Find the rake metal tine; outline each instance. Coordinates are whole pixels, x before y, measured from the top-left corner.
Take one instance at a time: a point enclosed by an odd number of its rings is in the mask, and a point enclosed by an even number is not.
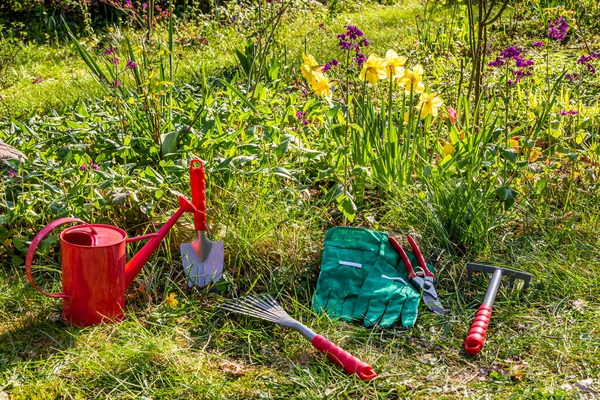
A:
[[[239,314],[270,321],[271,322],[277,322],[277,318],[271,315],[259,313],[258,311],[253,309],[247,308],[242,305],[238,304],[234,306],[227,304],[225,305],[220,305],[219,307],[225,310]]]
[[[278,304],[274,302],[272,298],[266,296],[263,298],[255,298],[256,303],[264,308],[270,310],[268,311],[273,310],[278,313],[285,312]]]
[[[266,307],[262,306],[261,305],[260,299],[253,298],[251,299],[244,299],[243,304],[247,307],[257,311],[258,312],[262,314],[267,314],[271,315],[276,318],[280,318],[280,316],[275,310],[275,312],[270,309],[270,307]]]
[[[277,322],[282,317],[276,310],[272,311],[272,307],[266,307],[261,300],[261,299],[255,296],[248,296],[247,298],[238,299],[238,304],[243,304],[246,309],[250,309],[261,315],[269,315],[273,320],[273,322]]]
[[[270,313],[271,313],[280,317],[281,317],[281,313],[284,312],[281,308],[275,305],[275,306],[262,299],[257,297],[252,297],[251,300],[253,306],[258,308],[265,312]]]

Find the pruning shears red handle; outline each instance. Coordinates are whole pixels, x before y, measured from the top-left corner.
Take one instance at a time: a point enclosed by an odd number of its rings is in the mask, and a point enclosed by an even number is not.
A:
[[[401,258],[406,269],[410,279],[414,279],[417,275],[414,271],[413,267],[406,253],[397,241],[392,237],[388,235],[388,239]],[[426,276],[433,278],[434,274],[428,269],[424,258],[417,244],[413,238],[409,235],[407,235],[407,239],[417,259],[419,266],[423,271]]]
[[[416,288],[422,292],[424,301],[430,310],[437,314],[444,314],[445,311],[440,302],[434,287],[434,274],[428,269],[424,258],[415,240],[408,234],[407,238],[417,260],[417,261],[425,276],[420,276],[415,273],[414,269],[406,253],[397,241],[393,237],[388,236],[389,241],[399,255],[408,274],[410,281]]]

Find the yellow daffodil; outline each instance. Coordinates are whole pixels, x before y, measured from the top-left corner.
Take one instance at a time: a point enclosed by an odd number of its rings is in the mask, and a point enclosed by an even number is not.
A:
[[[322,68],[316,61],[314,57],[310,55],[303,54],[303,59],[304,63],[301,66],[301,71],[302,75],[308,83],[312,83],[316,78],[322,78],[322,73],[320,72]]]
[[[421,109],[421,118],[425,118],[426,116],[431,115],[435,118],[438,113],[438,109],[442,106],[443,102],[441,98],[437,97],[437,93],[435,92],[431,94],[421,93],[419,102],[417,107]]]
[[[423,93],[425,88],[422,79],[423,69],[421,65],[417,64],[410,70],[405,68],[404,74],[399,80],[400,85],[404,86],[406,93],[410,93],[412,88],[413,93]]]
[[[325,97],[326,101],[332,101],[333,93],[331,89],[335,84],[335,82],[330,82],[328,78],[323,74],[319,72],[320,76],[316,77],[311,83],[311,85],[316,95]]]
[[[380,58],[376,54],[371,54],[365,62],[361,71],[359,77],[361,81],[368,81],[371,85],[375,86],[378,80],[386,78],[385,64],[385,60]]]
[[[442,157],[446,158],[445,157],[453,154],[457,151],[456,150],[453,145],[449,142],[448,142],[443,146],[442,151]]]
[[[403,67],[406,61],[406,57],[399,57],[397,53],[392,50],[388,50],[386,54],[385,65],[384,63],[386,75],[388,79],[398,79],[403,76],[405,71]]]

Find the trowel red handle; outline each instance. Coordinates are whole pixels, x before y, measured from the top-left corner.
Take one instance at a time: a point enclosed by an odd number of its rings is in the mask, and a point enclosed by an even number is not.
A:
[[[194,223],[196,231],[206,231],[206,188],[204,167],[202,161],[198,159],[193,159],[190,164],[190,178],[192,197],[192,202],[198,211],[199,212],[194,213]]]
[[[363,380],[369,380],[375,378],[377,375],[370,366],[334,344],[322,336],[318,335],[313,338],[311,342],[314,347],[327,355],[329,359],[349,373],[358,375]]]
[[[465,341],[464,347],[467,354],[476,355],[483,348],[488,327],[491,319],[492,307],[486,304],[482,304],[477,312]]]

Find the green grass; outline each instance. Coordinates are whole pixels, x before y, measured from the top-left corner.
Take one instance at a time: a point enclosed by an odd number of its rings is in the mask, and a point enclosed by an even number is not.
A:
[[[366,328],[315,314],[311,307],[325,231],[345,221],[327,193],[336,181],[318,178],[324,162],[305,156],[283,140],[283,133],[296,133],[312,150],[337,150],[324,130],[302,131],[291,124],[260,131],[263,121],[252,116],[232,93],[216,90],[207,119],[197,126],[197,137],[179,155],[156,162],[140,149],[128,166],[115,161],[124,153],[106,140],[121,140],[117,119],[94,98],[104,95],[88,74],[72,46],[30,46],[23,50],[14,69],[20,81],[2,95],[10,108],[35,134],[2,118],[0,137],[38,157],[21,169],[15,183],[4,176],[0,200],[8,211],[0,229],[0,383],[0,399],[108,398],[223,399],[272,398],[282,399],[515,398],[593,398],[596,394],[583,392],[576,384],[592,378],[591,388],[600,391],[600,239],[596,231],[600,220],[600,194],[594,182],[572,183],[560,168],[537,163],[536,176],[549,180],[543,197],[524,182],[516,206],[504,215],[488,214],[496,223],[469,249],[447,237],[420,185],[395,188],[383,196],[370,183],[353,225],[416,236],[425,256],[436,265],[438,293],[448,312],[445,316],[434,315],[421,304],[415,328]],[[158,227],[175,207],[174,192],[189,194],[186,159],[194,155],[207,157],[209,222],[215,237],[225,242],[226,273],[218,292],[186,288],[177,246],[194,238],[192,218],[184,216],[126,292],[126,318],[120,323],[81,328],[67,326],[60,318],[60,301],[42,296],[27,282],[22,261],[27,242],[37,230],[56,216],[75,214],[82,218],[126,227],[131,234],[148,233]],[[418,43],[414,16],[423,10],[419,3],[390,6],[372,6],[328,20],[320,12],[284,22],[279,43],[288,46],[288,64],[299,61],[306,37],[307,50],[323,61],[336,56],[334,34],[351,22],[366,31],[380,56],[390,46],[415,59],[423,59],[423,45]],[[276,294],[284,308],[303,323],[374,367],[379,377],[368,384],[344,373],[294,331],[266,322],[224,313],[214,308],[218,301],[251,291]],[[524,292],[503,284],[496,300],[486,345],[478,356],[467,356],[462,343],[487,287],[487,279],[478,275],[469,283],[465,266],[468,261],[500,264],[533,274],[532,286]],[[231,50],[244,44],[234,28],[207,25],[208,48],[182,47],[176,77],[177,86],[196,80],[201,61],[211,76],[233,75],[229,68],[237,64]],[[52,254],[38,252],[37,258],[49,268],[35,274],[46,290],[60,291],[60,265]],[[307,99],[288,91],[285,83],[282,96],[271,103],[257,103],[260,109],[282,107],[288,96],[294,113]],[[103,170],[89,179],[77,170],[87,152],[97,154]],[[455,86],[456,70],[439,63],[431,67],[444,87]],[[79,102],[73,112],[66,107],[82,98],[93,118],[83,118]],[[178,32],[181,43],[205,31],[190,26],[191,32]],[[118,192],[131,193],[123,204],[112,204],[109,197]],[[84,44],[96,53],[103,48],[93,37]],[[164,299],[174,292],[179,303],[171,308]],[[292,170],[287,178],[274,172],[279,166]],[[146,171],[146,166],[163,175],[160,179]],[[97,37],[109,42],[111,31]],[[129,257],[142,246],[132,244]],[[597,106],[591,105],[588,113],[597,115]],[[31,85],[36,76],[45,82]],[[323,20],[328,31],[318,28]],[[40,114],[31,120],[22,116]],[[561,104],[568,104],[565,92]]]

